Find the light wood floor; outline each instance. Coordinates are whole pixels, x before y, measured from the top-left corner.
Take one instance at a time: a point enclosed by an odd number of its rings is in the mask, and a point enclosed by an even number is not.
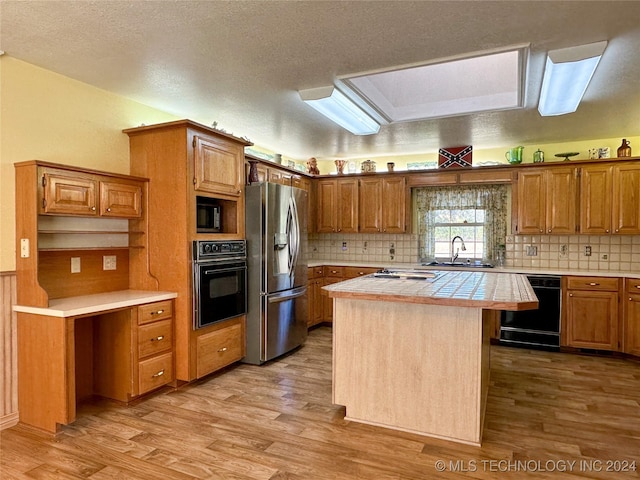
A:
[[[81,408],[76,422],[54,438],[19,426],[1,432],[1,478],[74,479],[262,479],[335,480],[352,479],[393,480],[467,477],[509,479],[639,478],[639,472],[605,472],[606,468],[620,469],[625,465],[606,462],[640,460],[640,364],[631,361],[497,347],[492,347],[491,382],[482,448],[472,447],[344,421],[344,409],[331,404],[331,329],[324,327],[311,331],[307,344],[292,355],[262,367],[240,365],[179,390],[159,393],[134,405],[124,406],[105,401]],[[444,473],[437,471],[436,466],[446,466]]]

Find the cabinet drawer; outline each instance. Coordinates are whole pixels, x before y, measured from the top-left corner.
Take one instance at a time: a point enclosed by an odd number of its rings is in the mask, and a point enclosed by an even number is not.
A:
[[[170,352],[168,353],[139,362],[139,378],[138,382],[139,390],[139,394],[142,394],[173,381],[173,354]]]
[[[606,277],[588,277],[568,277],[567,282],[567,288],[570,290],[583,290],[606,291],[618,291],[619,287],[619,282],[618,278]]]
[[[244,355],[244,337],[242,324],[238,323],[207,334],[202,335],[197,338],[197,370],[196,374],[198,378],[220,369],[232,363],[241,359]]]
[[[380,269],[372,267],[344,267],[344,278],[355,278],[377,272]]]
[[[317,267],[309,267],[308,270],[308,279],[321,278],[323,277],[324,273],[322,265]]]
[[[344,267],[338,266],[324,266],[324,276],[326,277],[343,278],[344,274]]]
[[[170,350],[172,346],[172,323],[171,319],[167,319],[138,327],[138,356],[141,358],[151,355],[157,354],[166,350]]]
[[[163,319],[173,317],[172,307],[172,303],[171,299],[166,301],[159,302],[138,306],[138,324],[141,325]]]
[[[640,295],[640,279],[628,279],[626,280],[626,284],[627,292],[630,293],[639,293]]]

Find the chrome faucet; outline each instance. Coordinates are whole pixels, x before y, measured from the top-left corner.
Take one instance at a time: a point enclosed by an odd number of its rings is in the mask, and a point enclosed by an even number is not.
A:
[[[463,239],[459,236],[454,236],[452,240],[451,241],[451,263],[454,263],[455,261],[458,257],[460,249],[457,249],[454,255],[454,243],[458,238],[461,242],[461,247],[462,251],[466,251],[466,247]]]

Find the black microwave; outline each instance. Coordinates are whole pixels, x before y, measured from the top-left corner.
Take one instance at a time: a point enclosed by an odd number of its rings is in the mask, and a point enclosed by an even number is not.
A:
[[[196,197],[196,229],[197,233],[218,233],[222,231],[221,220],[222,222],[221,211],[221,206],[213,199],[206,197]]]

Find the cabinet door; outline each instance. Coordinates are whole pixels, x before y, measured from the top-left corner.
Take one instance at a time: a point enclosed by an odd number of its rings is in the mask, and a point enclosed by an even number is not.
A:
[[[43,213],[50,214],[97,216],[97,200],[98,184],[97,180],[69,175],[45,173],[43,180]]]
[[[386,233],[404,233],[406,230],[406,181],[405,177],[391,177],[382,179],[382,197],[383,201],[382,208],[382,231]]]
[[[624,352],[634,355],[640,356],[640,294],[627,294],[625,299],[624,316]]]
[[[354,178],[347,178],[337,180],[337,232],[346,233],[358,233],[358,181]]]
[[[595,234],[601,234],[610,233],[611,227],[612,166],[586,166],[581,169],[580,180],[580,233]]]
[[[194,136],[194,183],[196,191],[201,191],[226,195],[238,196],[241,194],[243,157],[241,147],[227,143],[222,140]]]
[[[269,170],[269,179],[268,181],[272,183],[276,183],[289,186],[291,185],[291,181],[292,175],[287,172],[271,168]]]
[[[363,233],[376,233],[381,232],[382,228],[383,185],[380,178],[364,178],[359,181],[359,231]]]
[[[302,189],[308,192],[310,192],[310,185],[311,183],[309,179],[305,177],[303,177],[299,175],[292,175],[291,184],[294,187]]]
[[[618,350],[618,292],[568,290],[567,299],[567,342],[569,346],[580,348],[586,348],[606,350]]]
[[[317,185],[316,190],[316,196],[317,214],[316,221],[318,233],[331,233],[337,230],[337,180],[320,180]]]
[[[539,234],[544,233],[545,229],[546,201],[545,197],[546,193],[545,184],[545,170],[540,169],[518,173],[517,213],[517,234]]]
[[[577,213],[576,209],[577,203],[577,184],[576,179],[577,169],[574,167],[560,167],[547,170],[545,181],[546,185],[546,233],[551,234],[575,234],[576,230]]]
[[[141,217],[142,209],[142,188],[138,185],[113,182],[100,182],[100,215],[112,217],[137,218]]]
[[[626,165],[616,165],[613,170],[613,207],[612,220],[613,233],[626,234],[632,234],[636,235],[640,234],[640,163],[635,163]]]

